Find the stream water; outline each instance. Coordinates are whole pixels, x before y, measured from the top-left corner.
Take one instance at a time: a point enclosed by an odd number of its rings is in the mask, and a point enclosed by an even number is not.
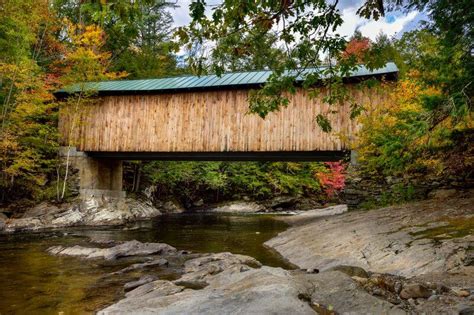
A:
[[[134,277],[134,273],[121,277],[108,277],[104,276],[120,269],[131,263],[125,259],[113,262],[82,260],[77,258],[52,256],[46,253],[47,248],[54,245],[70,246],[75,245],[94,246],[89,243],[90,239],[127,241],[135,239],[144,242],[164,242],[177,248],[199,252],[220,252],[225,251],[252,256],[264,264],[286,268],[290,267],[278,255],[263,246],[264,242],[286,228],[284,223],[275,219],[270,215],[227,215],[205,214],[180,214],[160,217],[152,221],[144,221],[127,228],[79,228],[55,231],[0,236],[0,278],[2,284],[0,290],[0,315],[11,314],[84,314],[91,313],[109,304],[123,296],[123,284]],[[172,279],[178,277],[171,268],[154,271],[160,279]]]

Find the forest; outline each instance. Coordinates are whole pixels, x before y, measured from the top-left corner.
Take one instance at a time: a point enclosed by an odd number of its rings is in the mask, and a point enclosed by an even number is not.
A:
[[[257,2],[236,15],[235,8],[239,1],[226,3],[214,9],[212,15],[205,13],[205,1],[195,1],[190,4],[191,24],[175,28],[172,13],[180,7],[174,2],[145,0],[136,1],[2,0],[0,15],[0,100],[1,114],[0,147],[0,200],[1,204],[20,203],[34,204],[44,200],[59,201],[68,199],[68,192],[61,191],[65,181],[65,167],[58,157],[58,116],[61,111],[87,104],[95,96],[93,91],[65,100],[55,99],[54,92],[68,85],[91,81],[165,77],[188,74],[222,73],[229,71],[271,69],[275,73],[263,89],[255,91],[249,100],[249,112],[263,117],[287,104],[283,94],[294,91],[293,79],[284,75],[286,69],[327,65],[330,78],[322,83],[335,91],[325,100],[337,110],[337,104],[346,97],[339,78],[359,64],[364,64],[374,69],[388,61],[394,61],[400,70],[398,81],[384,101],[371,107],[353,103],[352,117],[363,125],[353,145],[358,151],[360,175],[368,177],[401,177],[406,188],[418,178],[441,178],[463,173],[466,179],[472,177],[473,163],[472,103],[474,86],[472,82],[474,69],[472,47],[473,38],[472,15],[455,12],[469,12],[469,1],[388,1],[386,8],[427,10],[428,18],[421,26],[398,37],[390,37],[381,33],[372,41],[357,30],[350,38],[327,36],[311,41],[310,33],[335,29],[342,23],[340,14],[323,1],[313,1],[314,10],[327,8],[327,20],[318,20],[308,15],[292,20],[305,6],[297,1],[279,9],[277,4]],[[216,201],[245,196],[262,199],[277,195],[313,195],[320,199],[338,198],[343,190],[347,161],[334,163],[260,162],[239,163],[227,162],[132,162],[126,165],[125,184],[129,191],[138,193],[149,185],[155,185],[161,197],[172,196],[188,203],[200,198]],[[378,19],[385,10],[369,1],[358,13],[365,18]],[[325,132],[332,132],[327,117],[318,115],[314,120]],[[303,85],[309,89],[319,77],[307,76]],[[286,27],[275,29],[272,25],[287,21]],[[297,34],[308,34],[308,40],[298,40]],[[214,49],[206,49],[206,42],[214,42]],[[385,89],[383,82],[376,88]]]

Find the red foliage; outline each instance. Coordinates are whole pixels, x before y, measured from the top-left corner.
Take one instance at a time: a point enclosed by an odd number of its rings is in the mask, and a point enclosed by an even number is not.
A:
[[[365,53],[369,50],[370,46],[370,39],[364,37],[359,39],[358,38],[354,38],[349,41],[344,52],[342,53],[342,57],[345,58],[349,58],[352,56],[354,56],[358,62],[362,62],[364,58]]]
[[[333,197],[336,193],[342,190],[345,186],[345,167],[344,163],[340,162],[326,162],[325,164],[327,167],[327,172],[321,172],[316,175],[319,180],[322,187],[324,191],[329,198]]]

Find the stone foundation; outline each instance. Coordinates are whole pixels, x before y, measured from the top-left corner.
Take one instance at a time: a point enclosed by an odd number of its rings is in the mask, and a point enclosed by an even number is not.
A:
[[[70,168],[71,175],[70,180],[70,189],[73,193],[77,192],[82,198],[93,197],[100,197],[121,198],[125,198],[125,191],[122,190],[123,168],[121,160],[105,159],[98,159],[90,157],[84,152],[77,151],[75,147],[71,147],[69,152]],[[65,162],[67,155],[68,147],[61,147],[60,154]]]

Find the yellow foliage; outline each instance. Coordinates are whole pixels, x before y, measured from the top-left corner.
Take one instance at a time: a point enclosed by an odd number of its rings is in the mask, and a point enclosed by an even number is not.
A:
[[[109,72],[111,54],[103,49],[105,42],[105,32],[97,25],[88,25],[86,26],[74,24],[64,18],[63,23],[66,32],[71,41],[70,49],[66,52],[65,59],[66,66],[71,70],[63,77],[66,84],[117,79],[127,76],[125,72]]]
[[[411,169],[428,169],[438,173],[442,167],[441,161],[434,158],[426,157],[425,151],[450,145],[449,133],[453,130],[460,127],[460,123],[448,117],[432,128],[429,121],[430,112],[424,108],[422,99],[428,97],[440,97],[442,92],[436,88],[423,85],[417,80],[418,73],[412,72],[403,80],[391,85],[382,85],[388,95],[379,102],[366,105],[365,110],[357,119],[360,126],[354,147],[358,150],[361,163],[365,163],[373,172],[377,169],[401,172]],[[472,118],[464,121],[464,126],[472,125]]]

